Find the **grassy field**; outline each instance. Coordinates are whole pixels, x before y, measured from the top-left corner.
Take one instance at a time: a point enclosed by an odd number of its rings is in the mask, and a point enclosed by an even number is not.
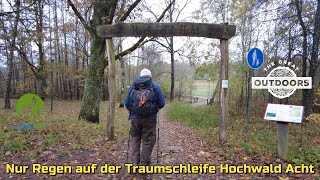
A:
[[[184,123],[193,128],[194,128],[199,135],[207,139],[213,147],[218,148],[220,152],[224,152],[231,157],[241,149],[246,151],[248,155],[254,155],[259,157],[261,156],[265,158],[276,158],[276,151],[277,147],[276,142],[276,122],[265,121],[258,117],[253,118],[250,125],[248,142],[246,144],[244,131],[245,127],[245,117],[230,113],[227,122],[227,144],[223,146],[219,144],[219,132],[218,125],[219,117],[218,112],[218,107],[207,106],[197,107],[192,107],[188,104],[179,103],[175,102],[170,104],[166,110],[166,114],[169,119]],[[319,114],[318,117],[313,117],[314,120],[311,120],[307,123],[303,125],[289,124],[289,161],[296,164],[312,164],[319,167],[320,163],[320,124],[316,122],[320,119]]]
[[[215,83],[207,81],[208,80],[195,80],[193,84],[193,88],[194,86],[192,93],[193,96],[198,96],[211,97],[213,93],[213,90],[215,86]]]

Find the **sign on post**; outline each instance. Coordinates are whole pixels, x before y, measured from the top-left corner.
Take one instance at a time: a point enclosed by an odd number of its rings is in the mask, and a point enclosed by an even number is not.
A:
[[[302,106],[289,105],[277,104],[273,104],[269,103],[267,107],[264,119],[268,120],[294,123],[302,123],[303,117],[304,107]]]
[[[302,106],[288,105],[277,104],[273,104],[269,103],[266,110],[265,114],[264,119],[278,122],[277,135],[277,151],[278,157],[285,160],[287,159],[288,149],[288,123],[302,123],[303,117],[304,107]]]
[[[259,69],[264,63],[264,56],[262,52],[259,48],[253,48],[248,52],[247,57],[247,62],[249,66],[253,69]]]
[[[229,83],[228,80],[222,80],[222,88],[228,88],[229,87]]]

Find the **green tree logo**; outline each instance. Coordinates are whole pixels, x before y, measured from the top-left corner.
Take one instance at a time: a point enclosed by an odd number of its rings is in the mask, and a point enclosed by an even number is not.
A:
[[[16,112],[18,115],[27,116],[28,116],[27,121],[32,122],[36,122],[39,117],[43,115],[44,111],[44,104],[43,100],[37,95],[28,93],[30,94],[26,94],[19,98],[16,105]],[[26,112],[28,113],[30,114],[26,114]]]

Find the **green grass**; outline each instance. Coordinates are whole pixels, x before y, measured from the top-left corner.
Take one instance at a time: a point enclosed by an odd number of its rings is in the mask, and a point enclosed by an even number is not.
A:
[[[68,156],[69,152],[67,151],[69,150],[63,149],[61,150],[60,151],[60,155],[61,157],[65,157]]]
[[[51,145],[55,144],[58,140],[59,138],[53,134],[47,134],[44,139],[45,146],[46,145]]]
[[[196,131],[203,136],[208,137],[212,136],[212,135],[217,133],[218,120],[217,111],[216,109],[208,106],[202,107],[191,107],[190,105],[182,103],[174,102],[169,104],[167,109],[166,110],[166,116],[170,119],[172,119],[178,121],[187,125],[198,130]]]
[[[11,153],[22,152],[22,151],[27,149],[27,143],[26,139],[20,138],[16,138],[14,139],[5,141],[3,146],[1,148],[1,152],[4,153],[9,152]]]
[[[194,96],[198,96],[211,97],[213,92],[213,90],[215,86],[213,82],[210,82],[206,80],[195,80],[193,84],[194,90],[193,88],[192,95]]]
[[[251,155],[260,156],[268,158],[276,158],[277,144],[276,145],[277,133],[277,122],[266,121],[258,117],[253,117],[250,123],[248,137],[248,142],[245,142],[245,135],[244,131],[246,122],[244,117],[239,112],[239,116],[235,114],[235,109],[230,108],[230,112],[227,121],[227,145],[219,145],[219,135],[218,122],[219,120],[218,107],[207,106],[193,107],[188,104],[174,102],[169,105],[166,110],[166,115],[168,119],[181,122],[195,129],[200,136],[206,138],[214,148],[218,148],[222,152],[226,153],[227,156],[232,157],[241,149],[245,151],[249,156]],[[319,168],[320,150],[320,124],[310,121],[302,126],[297,124],[289,124],[289,147],[288,157],[290,162],[297,164],[312,164]]]

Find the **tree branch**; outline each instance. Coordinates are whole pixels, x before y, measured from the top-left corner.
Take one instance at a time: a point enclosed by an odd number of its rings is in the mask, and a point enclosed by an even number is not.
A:
[[[95,31],[90,27],[80,13],[72,2],[71,0],[68,0],[68,4],[69,4],[76,15],[80,21],[83,25],[84,27],[90,34],[94,34]]]
[[[158,18],[156,22],[160,22],[163,18],[165,14],[175,2],[175,0],[173,0],[168,6],[162,13],[159,18]]]
[[[123,16],[121,17],[119,21],[122,22],[120,21],[125,21],[132,11],[141,1],[142,0],[136,0],[129,8]]]
[[[126,0],[122,0],[121,6],[120,7],[119,12],[115,21],[115,22],[119,22],[119,21],[121,17],[121,13],[125,11],[124,10],[126,4]]]
[[[155,39],[153,40],[149,40],[152,41],[159,43],[158,44],[165,48],[169,51],[171,50],[171,48],[165,45],[159,41]]]
[[[152,14],[156,19],[157,17],[157,15],[149,8],[151,7],[145,6],[144,5],[145,10],[146,8],[148,12]]]
[[[177,17],[176,17],[175,21],[176,23],[178,19],[181,14],[181,13],[191,1],[192,0],[186,0],[186,1],[183,7],[182,7],[178,13]]]
[[[119,57],[122,57],[132,52],[139,47],[143,46],[145,43],[149,42],[152,38],[148,40],[144,41],[144,39],[147,37],[145,36],[142,37],[131,47],[120,53],[115,56],[115,60],[119,59]],[[173,0],[157,19],[156,22],[160,22],[163,18],[165,14],[169,9],[172,5],[173,3],[174,5],[175,0]]]
[[[153,38],[144,41],[145,37],[145,36],[141,38],[133,45],[133,46],[129,48],[124,51],[123,51],[115,56],[115,60],[119,59],[119,58],[131,53],[132,52],[136,49],[142,46],[146,43],[150,41]]]
[[[168,37],[167,37],[164,38],[169,46],[170,43],[168,39]]]
[[[27,56],[25,52],[18,48],[19,47],[14,46],[14,47],[19,53],[23,60],[25,60],[25,61],[30,67],[35,76],[38,76],[38,73],[35,71],[39,71],[39,69],[33,65],[33,64],[29,62]]]
[[[12,11],[6,12],[0,12],[0,18],[2,16],[6,16],[14,13],[17,14],[15,13],[19,13],[29,8],[35,4],[37,2],[35,1],[30,4],[30,5],[19,10]],[[10,6],[12,7],[11,3]]]
[[[109,19],[108,24],[112,24],[114,16],[115,16],[115,11],[117,7],[118,1],[119,0],[112,0],[111,3],[111,9],[109,13]]]
[[[171,74],[171,72],[162,72],[158,74],[153,78],[155,79],[159,76],[166,73]]]

